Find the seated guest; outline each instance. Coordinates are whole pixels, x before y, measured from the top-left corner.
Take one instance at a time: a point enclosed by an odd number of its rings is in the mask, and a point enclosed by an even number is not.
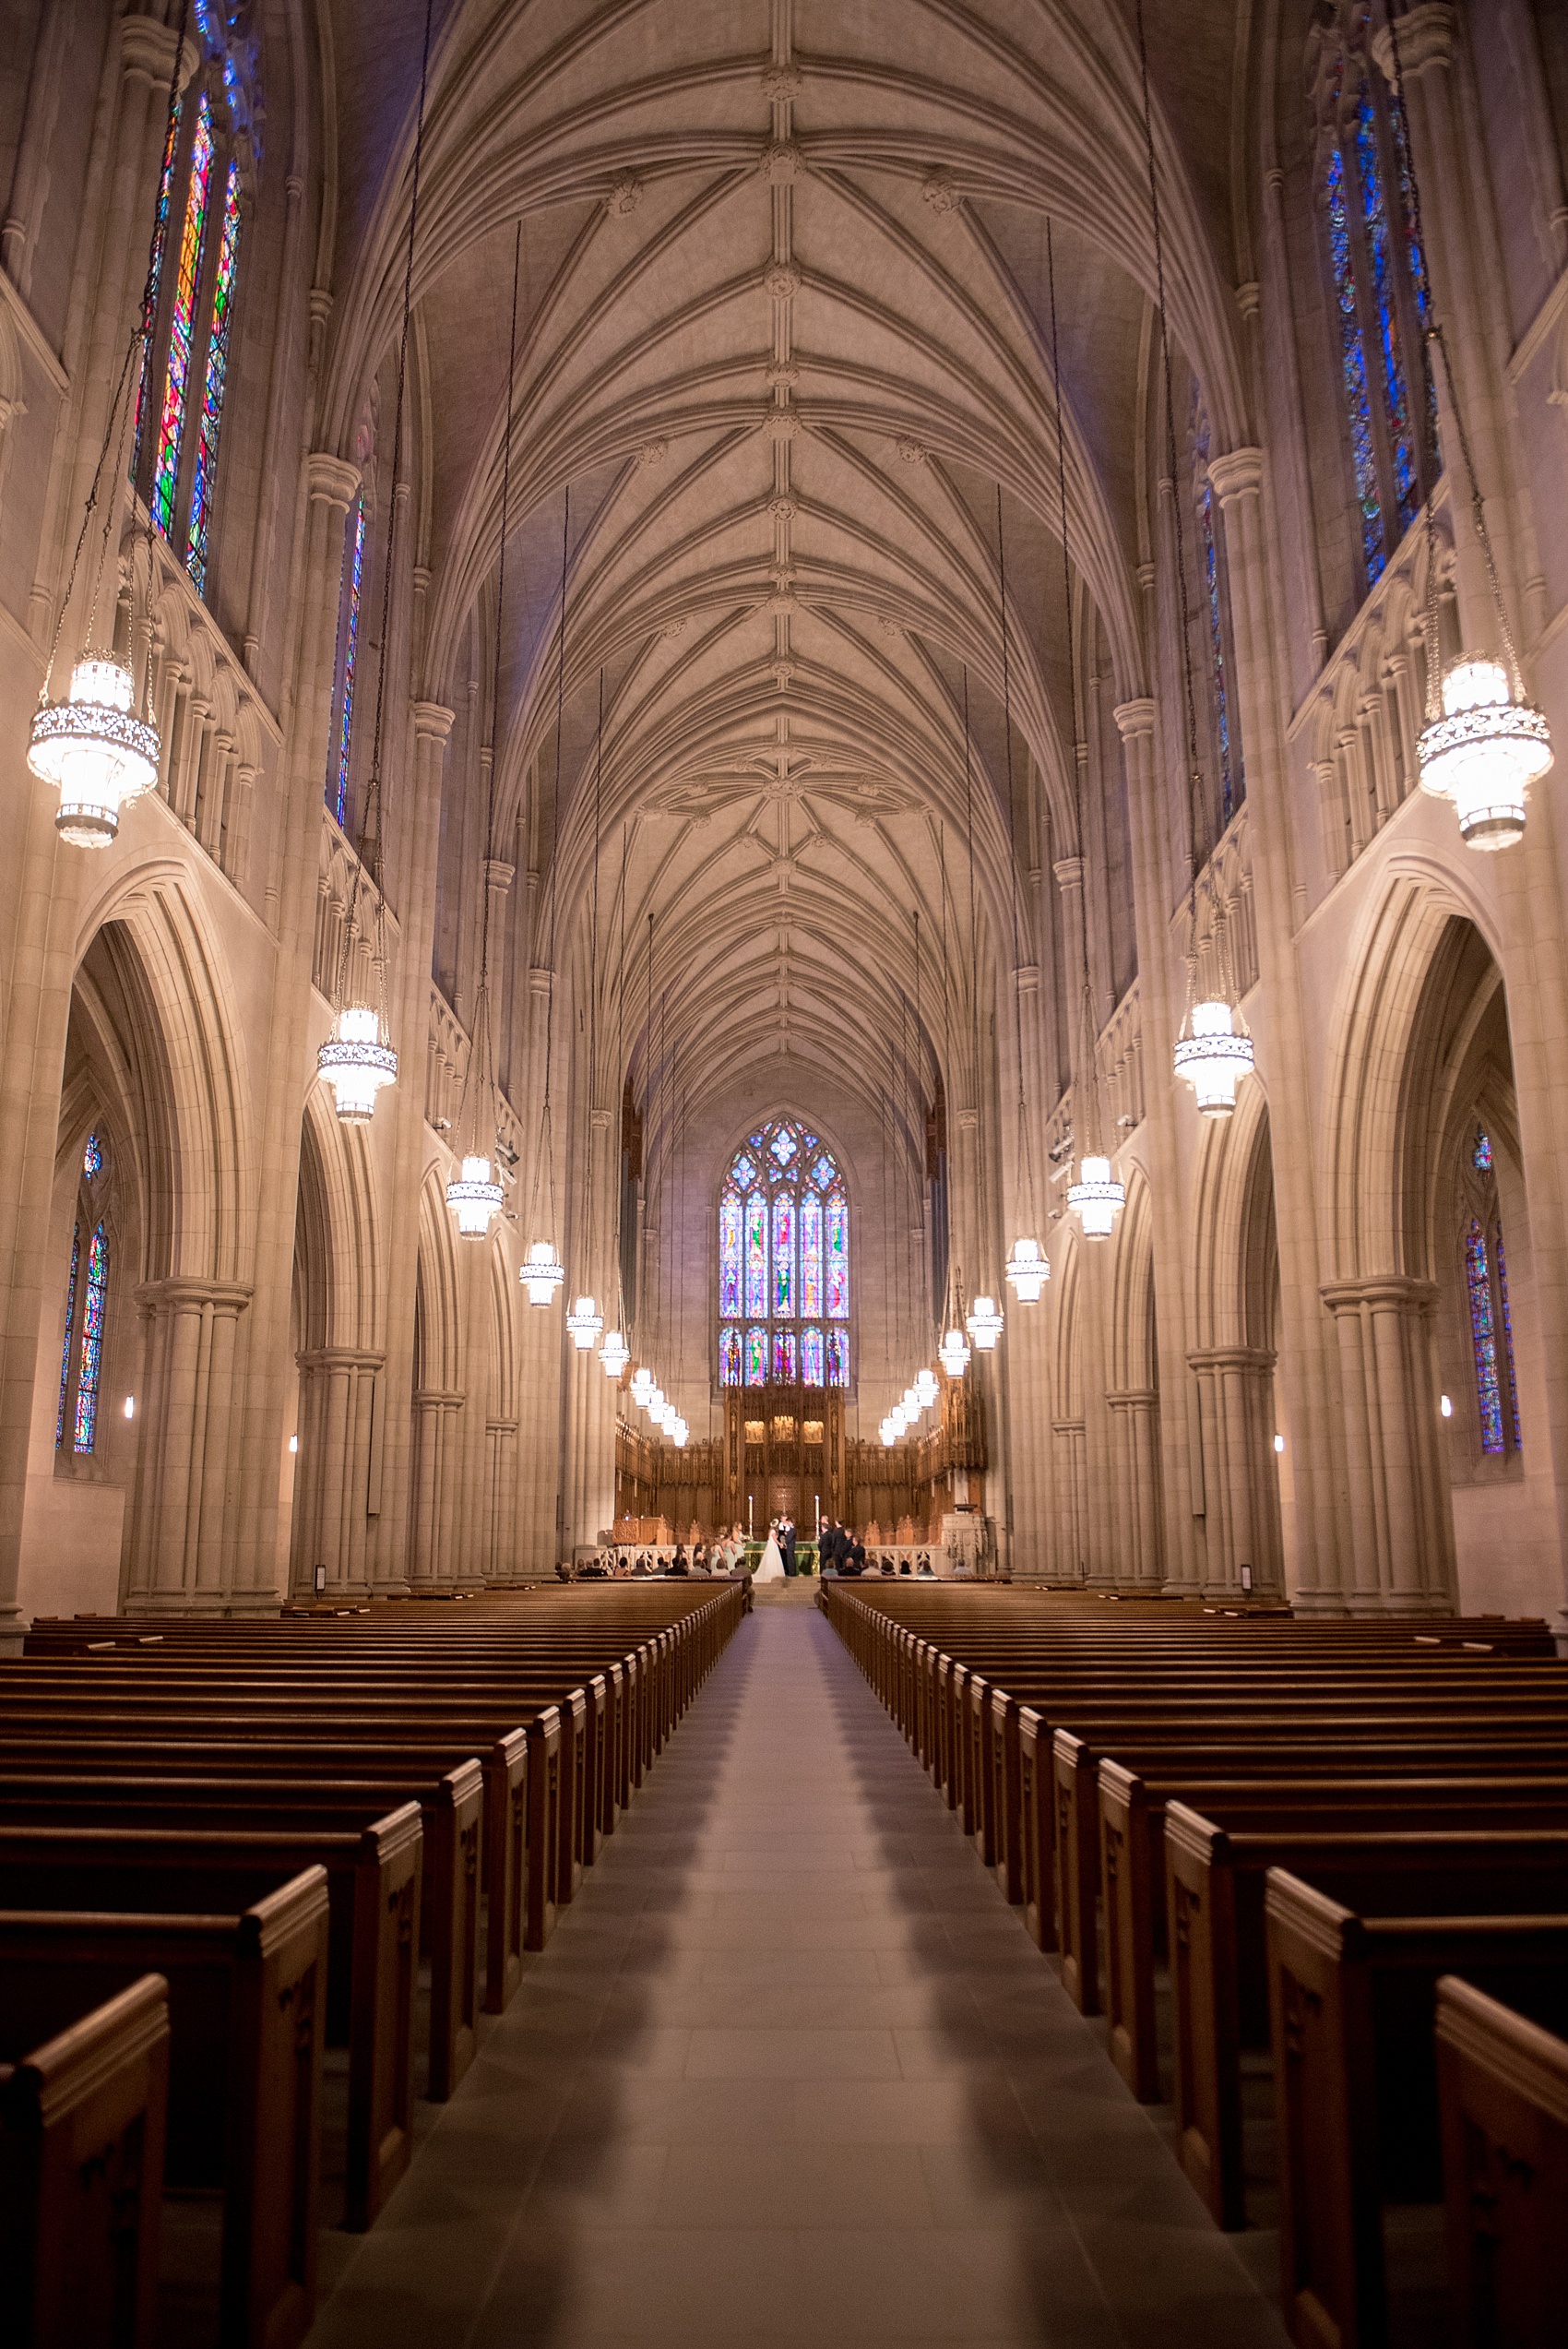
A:
[[[853,1571],[858,1574],[863,1572],[866,1563],[867,1553],[863,1543],[857,1537],[852,1540],[849,1555]]]
[[[918,1572],[921,1577],[934,1579],[932,1568],[928,1555],[922,1553],[920,1557],[918,1565]]]
[[[683,1544],[677,1544],[673,1557],[668,1569],[671,1576],[689,1577],[690,1569]]]
[[[633,1570],[633,1576],[637,1579],[647,1579],[652,1571],[646,1553],[638,1553]]]
[[[563,1582],[569,1583],[572,1579],[572,1569],[568,1564],[558,1562],[555,1568],[556,1577]]]
[[[911,1567],[907,1557],[899,1562],[898,1571],[901,1576],[908,1577],[911,1575]]]

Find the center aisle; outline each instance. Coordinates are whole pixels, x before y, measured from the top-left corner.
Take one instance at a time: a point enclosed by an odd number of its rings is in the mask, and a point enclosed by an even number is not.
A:
[[[544,1953],[529,1961],[520,1989],[322,2310],[308,2349],[535,2349],[533,2344],[730,2343],[1051,2343],[1054,2349],[1282,2349],[1284,2331],[1108,2063],[1101,2032],[1075,2013],[817,1609],[763,1609],[744,1622]]]

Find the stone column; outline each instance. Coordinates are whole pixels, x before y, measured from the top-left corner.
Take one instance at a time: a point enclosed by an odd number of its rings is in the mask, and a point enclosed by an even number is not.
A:
[[[1233,1347],[1194,1351],[1188,1358],[1197,1381],[1206,1505],[1206,1595],[1231,1598],[1241,1595],[1241,1567],[1252,1568],[1252,1594],[1283,1596],[1278,1484],[1274,1448],[1273,1353],[1252,1348]]]
[[[1327,1285],[1322,1294],[1334,1319],[1340,1357],[1348,1476],[1352,1574],[1345,1600],[1353,1613],[1418,1613],[1453,1609],[1456,1586],[1451,1510],[1441,1446],[1433,1330],[1434,1285],[1402,1276],[1388,1275]]]
[[[1158,1403],[1162,1487],[1163,1578],[1171,1590],[1194,1590],[1200,1580],[1193,1491],[1188,1473],[1188,1418],[1194,1402],[1185,1362],[1187,1318],[1183,1276],[1182,1220],[1183,1174],[1177,1136],[1177,1106],[1170,1057],[1181,1015],[1173,984],[1170,942],[1170,889],[1162,850],[1164,832],[1155,736],[1156,706],[1150,698],[1120,704],[1114,713],[1123,742],[1127,787],[1139,977],[1146,1152],[1152,1211],[1152,1250],[1159,1381]]]
[[[143,1364],[136,1466],[130,1500],[124,1604],[129,1612],[226,1612],[232,1588],[231,1456],[235,1325],[251,1299],[248,1288],[175,1278],[144,1285],[135,1293],[143,1321]]]
[[[381,1353],[347,1347],[328,1347],[302,1355],[299,1438],[291,1540],[291,1588],[296,1597],[313,1594],[316,1567],[326,1568],[326,1593],[347,1603],[369,1596],[366,1560],[370,1466]]]
[[[1146,1592],[1159,1589],[1164,1578],[1162,1534],[1159,1394],[1153,1389],[1111,1391],[1106,1399],[1111,1417],[1115,1536],[1115,1580],[1120,1587]]]
[[[442,704],[414,703],[412,790],[399,864],[400,930],[396,968],[388,982],[395,1043],[399,1055],[399,1082],[377,1112],[393,1126],[387,1210],[386,1299],[386,1358],[389,1395],[413,1394],[415,1291],[419,1246],[420,1194],[431,1145],[425,1117],[425,1085],[431,1017],[431,972],[445,752],[455,714]],[[410,1530],[410,1445],[420,1409],[416,1399],[412,1424],[396,1405],[389,1407],[383,1512],[371,1569],[373,1585],[381,1594],[402,1591],[414,1578],[411,1556],[419,1538]],[[434,1531],[422,1554],[427,1561],[436,1551]]]
[[[420,1389],[412,1397],[413,1451],[411,1486],[408,1516],[406,1587],[419,1593],[451,1580],[452,1562],[445,1544],[449,1537],[447,1487],[452,1421],[466,1399],[457,1391]]]
[[[1320,1264],[1314,1187],[1314,1139],[1299,970],[1293,938],[1289,774],[1279,723],[1282,698],[1276,662],[1280,608],[1265,551],[1262,510],[1263,451],[1243,447],[1212,460],[1208,475],[1223,512],[1250,817],[1260,975],[1267,1015],[1265,1064],[1259,1076],[1267,1084],[1281,1288],[1278,1377],[1281,1420],[1294,1445],[1293,1518],[1288,1546],[1294,1575],[1293,1603],[1303,1611],[1338,1608],[1339,1530],[1327,1328],[1319,1301]]]
[[[273,1017],[253,1059],[257,1156],[255,1302],[246,1320],[241,1435],[243,1489],[237,1540],[235,1595],[256,1606],[278,1602],[279,1464],[297,1377],[291,1315],[292,1261],[298,1206],[302,1110],[315,1042],[312,977],[327,756],[346,514],[361,480],[356,468],[330,454],[317,451],[305,460],[308,493],[300,586],[301,613],[292,718],[276,781],[277,956]]]

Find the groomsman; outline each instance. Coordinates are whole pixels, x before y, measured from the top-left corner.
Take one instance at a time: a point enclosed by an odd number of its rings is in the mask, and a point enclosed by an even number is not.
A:
[[[792,1519],[785,1517],[780,1529],[780,1545],[782,1553],[784,1571],[787,1577],[795,1577],[798,1572],[796,1554],[796,1532]]]

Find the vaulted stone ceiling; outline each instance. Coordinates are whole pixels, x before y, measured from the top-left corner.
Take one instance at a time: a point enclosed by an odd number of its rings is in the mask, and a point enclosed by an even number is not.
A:
[[[981,1002],[1007,985],[1015,919],[1024,961],[1047,959],[1028,883],[1043,794],[1058,856],[1075,845],[1044,229],[1051,214],[1062,338],[1070,552],[1082,595],[1097,612],[1118,698],[1148,690],[1139,588],[1153,259],[1134,18],[1105,0],[525,0],[485,7],[459,0],[435,21],[416,267],[419,556],[431,572],[422,690],[450,699],[493,612],[515,224],[522,219],[521,303],[498,773],[542,875],[555,867],[564,962],[580,941],[592,864],[595,728],[603,673],[602,887],[612,893],[630,829],[629,934],[656,915],[656,984],[668,992],[682,1061],[713,1086],[774,1057],[870,1085],[915,991],[915,912],[923,941],[927,1061],[944,1043],[934,962],[947,938],[949,1086],[971,1095],[968,835],[972,810]],[[327,425],[344,447],[397,333],[423,6],[338,4],[333,28],[337,156]],[[1228,201],[1229,103],[1239,39],[1230,0],[1152,0],[1149,32],[1172,336],[1197,364],[1219,447],[1246,435]],[[571,533],[559,802],[554,789],[559,585],[567,486]],[[1012,750],[1004,735],[998,490],[1006,566]]]

